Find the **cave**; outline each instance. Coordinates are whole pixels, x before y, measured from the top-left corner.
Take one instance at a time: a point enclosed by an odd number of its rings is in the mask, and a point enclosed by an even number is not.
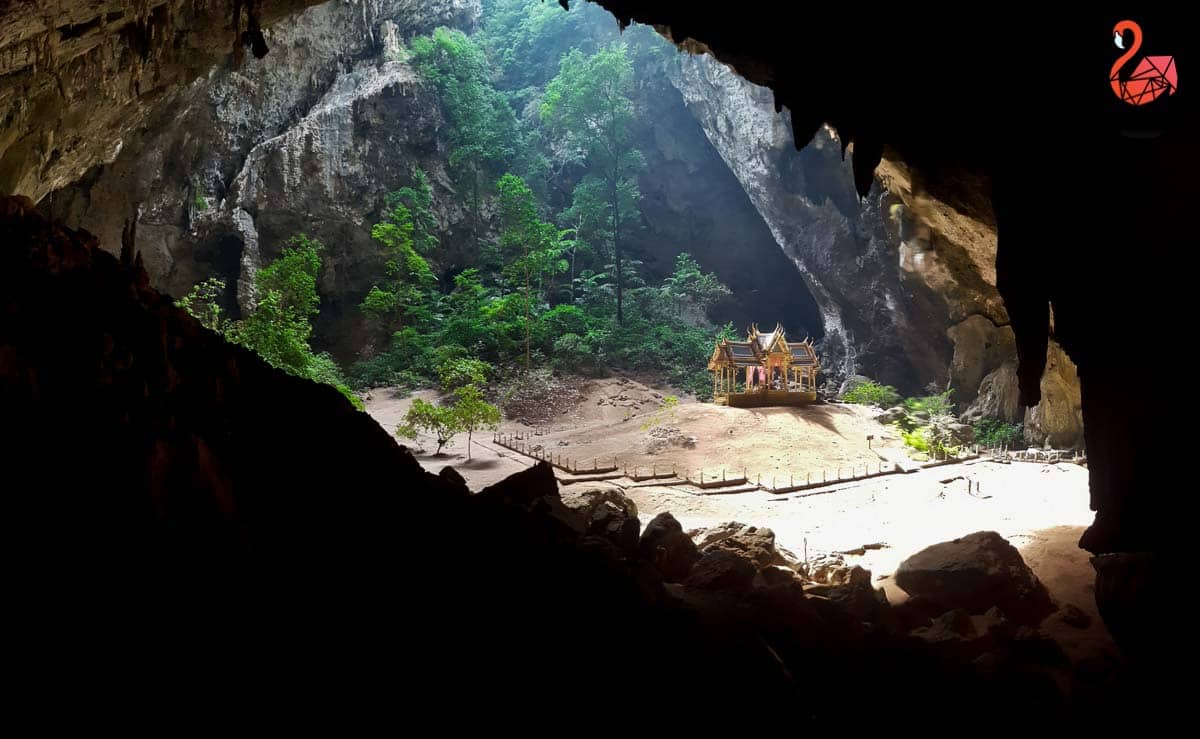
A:
[[[641,115],[628,128],[641,169],[617,184],[638,193],[637,217],[621,222],[615,185],[612,231],[585,207],[587,158],[565,156],[521,170],[547,215],[563,270],[535,282],[542,297],[533,311],[585,304],[576,277],[600,286],[590,294],[635,316],[666,294],[682,253],[727,290],[674,311],[672,329],[655,335],[662,346],[729,325],[783,324],[789,337],[818,339],[826,393],[834,401],[868,377],[909,397],[953,390],[963,418],[1023,425],[1017,445],[1085,453],[1090,519],[1074,555],[1095,569],[1085,589],[1120,657],[1074,661],[1046,633],[1043,585],[1034,580],[1003,613],[920,598],[890,604],[862,567],[817,582],[804,551],[804,576],[777,565],[776,533],[744,528],[695,542],[670,513],[640,522],[627,498],[598,491],[581,519],[554,455],[540,448],[519,473],[477,484],[479,464],[440,469],[382,422],[347,403],[352,391],[329,368],[360,366],[368,381],[388,362],[435,355],[445,342],[416,349],[401,325],[369,313],[397,252],[435,266],[427,325],[450,331],[452,310],[471,296],[455,278],[492,269],[490,315],[519,315],[519,274],[491,263],[505,213],[496,170],[463,168],[453,106],[414,60],[437,28],[484,34],[501,1],[315,2],[310,0],[5,5],[0,23],[0,392],[5,486],[14,502],[16,660],[28,675],[31,698],[67,695],[124,705],[133,695],[208,701],[260,692],[266,683],[285,700],[284,719],[359,706],[361,718],[386,714],[400,699],[405,711],[458,726],[577,720],[617,694],[656,709],[653,723],[894,727],[895,716],[956,728],[985,716],[990,725],[1066,722],[1071,726],[1124,726],[1182,713],[1181,685],[1169,676],[1189,648],[1164,587],[1182,572],[1185,523],[1193,517],[1175,450],[1190,438],[1177,372],[1150,357],[1180,345],[1197,230],[1190,222],[1200,120],[1187,82],[1142,106],[1116,95],[1126,74],[1114,67],[1114,24],[1136,17],[1145,53],[1171,55],[1185,79],[1197,57],[1181,12],[1166,7],[1033,13],[1005,5],[954,11],[899,6],[851,17],[843,7],[806,6],[783,23],[782,11],[679,2],[529,3],[558,36],[531,33],[514,11],[505,26],[525,33],[490,74],[494,88],[463,109],[505,98],[512,131],[550,130],[544,94],[568,49],[632,48],[630,98]],[[272,275],[308,242],[320,267],[308,274],[321,310],[304,319],[306,376],[252,348],[253,319],[272,307]],[[663,360],[641,361],[565,309],[534,339],[524,331],[525,367],[573,353],[582,374],[620,365],[635,381]],[[517,317],[471,335],[479,347],[503,341],[518,368],[522,338]],[[176,304],[205,278],[224,281],[208,321]],[[1004,539],[957,537],[1018,569]],[[430,237],[390,252],[379,224]],[[563,372],[528,400],[547,414]],[[588,276],[576,272],[580,240],[593,249]],[[533,413],[517,433],[534,435],[548,420]],[[525,272],[525,328],[530,324],[529,273]],[[108,664],[137,676],[113,681]]]

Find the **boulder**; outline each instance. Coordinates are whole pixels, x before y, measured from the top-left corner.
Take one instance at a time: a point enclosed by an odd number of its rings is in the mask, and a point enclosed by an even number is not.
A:
[[[905,409],[901,406],[894,406],[875,416],[874,420],[882,424],[888,424],[897,422],[902,420],[906,414]]]
[[[1016,549],[995,532],[977,532],[961,538],[929,547],[903,561],[896,572],[895,583],[911,595],[919,596],[947,609],[961,608],[972,614],[981,614],[996,606],[1011,619],[1019,623],[1037,623],[1054,609],[1045,588],[1024,562]]]
[[[639,552],[642,559],[651,562],[661,574],[663,579],[668,582],[682,582],[700,557],[698,549],[692,539],[684,532],[680,523],[668,512],[663,512],[654,517],[648,524],[642,534],[639,544]]]
[[[610,541],[627,556],[637,556],[639,546],[640,522],[638,518],[636,505],[615,487],[600,487],[575,490],[567,485],[562,493],[562,502],[574,515],[578,526],[586,535],[600,537]]]
[[[635,503],[624,495],[622,491],[614,486],[607,485],[595,487],[586,487],[576,484],[561,487],[560,496],[563,504],[586,519],[591,517],[595,508],[605,503],[611,504],[621,509],[627,517],[638,517],[638,511]]]
[[[717,549],[709,551],[703,554],[686,579],[683,585],[701,590],[743,593],[751,589],[756,573],[755,566],[748,560],[729,551]]]
[[[821,553],[810,557],[807,562],[801,565],[798,570],[805,579],[811,582],[825,584],[837,584],[846,580],[848,567],[842,555],[834,553]]]
[[[771,529],[745,525],[737,522],[727,522],[710,528],[693,530],[688,532],[701,552],[720,550],[729,552],[750,562],[757,570],[774,565],[797,569],[800,565],[791,553],[776,547],[775,536]]]
[[[880,624],[886,620],[885,615],[889,605],[886,595],[881,587],[877,590],[871,587],[871,572],[857,565],[846,571],[844,581],[831,587],[827,595],[829,601],[839,606],[860,621]]]

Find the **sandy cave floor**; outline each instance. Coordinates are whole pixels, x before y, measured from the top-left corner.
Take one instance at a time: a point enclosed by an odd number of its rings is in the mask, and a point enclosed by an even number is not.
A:
[[[908,597],[890,579],[901,560],[927,546],[980,530],[994,530],[1013,543],[1059,603],[1072,603],[1092,617],[1092,625],[1081,631],[1049,619],[1045,626],[1072,657],[1112,653],[1111,641],[1099,618],[1092,593],[1093,572],[1086,553],[1075,544],[1092,517],[1088,507],[1088,471],[1074,464],[969,462],[829,486],[816,491],[776,495],[761,490],[731,495],[697,495],[682,488],[660,485],[631,486],[628,480],[578,483],[574,485],[619,486],[636,503],[643,525],[659,512],[670,511],[687,530],[732,520],[773,529],[778,544],[797,555],[855,551],[866,545],[884,545],[845,558],[868,569],[894,604]],[[872,420],[869,408],[828,404],[797,408],[737,409],[684,400],[673,413],[660,413],[662,398],[668,391],[624,378],[584,381],[581,401],[528,439],[552,453],[583,460],[617,461],[618,466],[703,471],[708,475],[740,475],[743,468],[751,481],[826,474],[907,459],[895,431]],[[467,461],[465,434],[441,456],[432,455],[433,439],[400,442],[425,449],[417,458],[434,473],[449,464],[477,490],[533,464],[533,460],[493,444],[490,431],[472,439],[472,460]],[[438,394],[426,390],[402,398],[379,389],[366,398],[367,411],[389,431],[393,431],[416,396],[432,401]],[[531,432],[531,427],[507,420],[501,424],[501,433]],[[683,445],[693,436],[694,446]]]

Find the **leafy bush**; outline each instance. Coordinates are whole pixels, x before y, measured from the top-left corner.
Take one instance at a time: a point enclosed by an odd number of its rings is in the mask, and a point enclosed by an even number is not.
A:
[[[226,290],[226,283],[218,278],[210,278],[197,284],[182,298],[176,301],[176,306],[183,309],[190,315],[195,318],[205,327],[220,334],[225,335],[229,329],[230,321],[222,317],[221,299]]]
[[[1008,423],[1000,419],[992,417],[983,417],[974,425],[975,441],[982,446],[1000,446],[1007,445],[1011,446],[1020,443],[1023,438],[1023,426],[1019,423]]]
[[[923,413],[930,417],[941,415],[953,415],[954,404],[950,399],[954,389],[949,389],[944,392],[927,396],[905,398],[901,404],[909,414]]]
[[[494,368],[487,362],[476,359],[464,357],[446,359],[438,368],[438,376],[442,389],[448,392],[470,385],[482,386],[486,384]]]
[[[571,372],[590,372],[595,366],[595,359],[592,348],[585,339],[575,333],[563,333],[554,342],[551,357],[556,368]]]
[[[955,456],[960,452],[960,447],[954,443],[954,437],[945,426],[938,424],[931,424],[918,427],[910,431],[901,430],[900,433],[905,444],[919,453],[926,455],[932,458],[943,458]]]
[[[856,384],[843,394],[842,400],[848,403],[868,405],[876,405],[886,408],[896,405],[901,398],[895,387],[888,385],[883,385],[870,380],[866,380]]]

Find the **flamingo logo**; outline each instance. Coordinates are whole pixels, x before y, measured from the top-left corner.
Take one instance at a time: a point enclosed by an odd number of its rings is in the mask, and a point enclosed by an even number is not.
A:
[[[1139,23],[1129,20],[1123,20],[1114,26],[1114,43],[1118,49],[1124,49],[1124,31],[1131,31],[1133,39],[1131,47],[1113,63],[1110,73],[1110,83],[1113,93],[1121,100],[1132,105],[1144,105],[1162,97],[1175,94],[1178,84],[1178,74],[1173,56],[1146,56],[1141,59],[1128,79],[1122,80],[1119,75],[1122,67],[1134,57],[1141,47],[1143,36]]]

